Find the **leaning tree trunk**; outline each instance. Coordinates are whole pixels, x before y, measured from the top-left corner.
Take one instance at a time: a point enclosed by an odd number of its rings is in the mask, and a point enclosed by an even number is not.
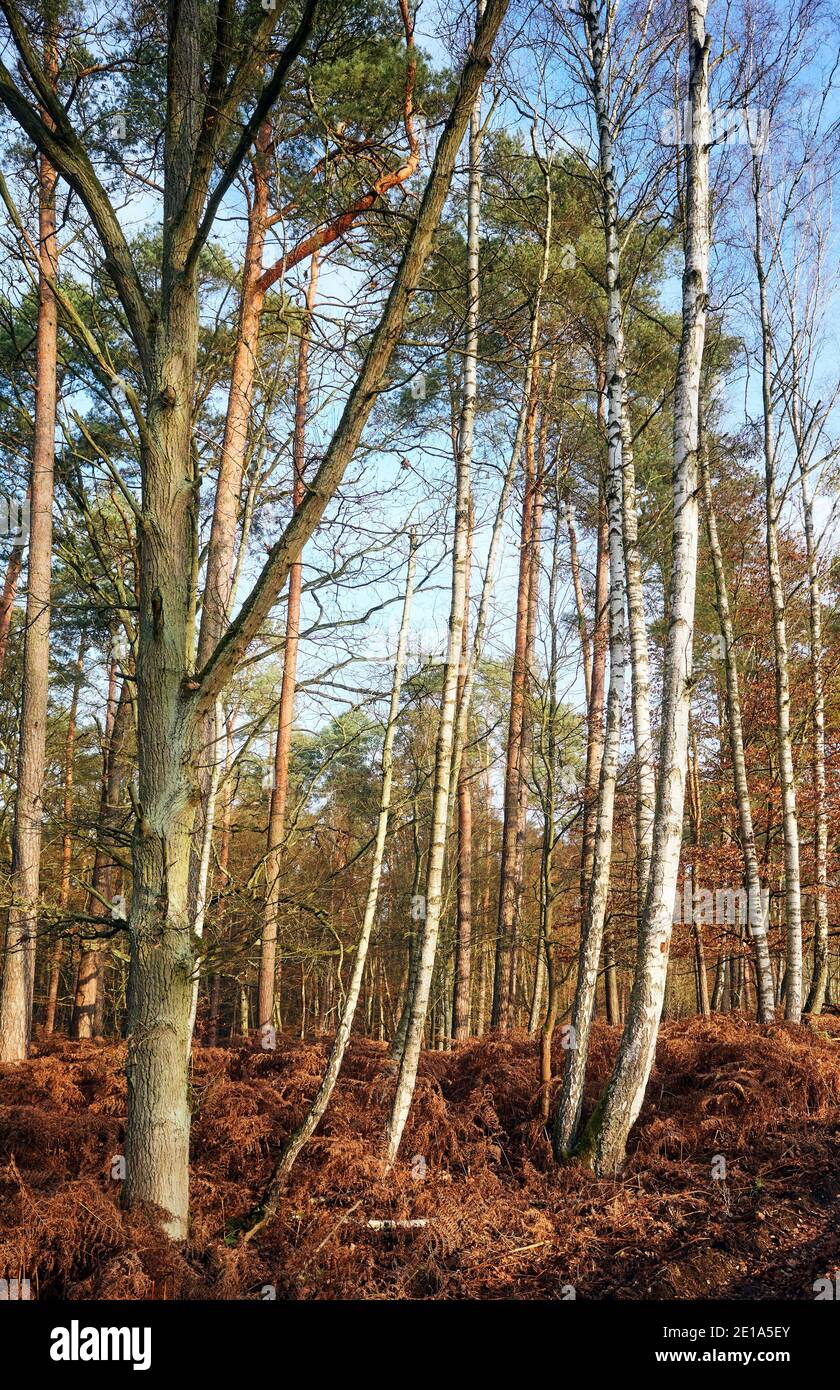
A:
[[[672,569],[668,607],[668,632],[663,673],[662,715],[654,838],[645,908],[640,926],[638,958],[627,1018],[613,1075],[587,1126],[578,1152],[599,1173],[614,1173],[623,1162],[627,1139],[642,1104],[653,1062],[664,997],[682,834],[687,757],[698,539],[697,464],[701,375],[706,323],[709,238],[708,206],[709,184],[708,38],[705,29],[705,0],[688,0],[689,74],[689,107],[692,126],[686,158],[686,214],[682,322],[674,407],[674,440]],[[595,0],[589,0],[591,16]]]
[[[357,943],[353,967],[338,1027],[322,1082],[306,1116],[287,1141],[274,1169],[262,1206],[261,1220],[248,1234],[253,1235],[274,1213],[287,1178],[299,1154],[317,1127],[327,1108],[340,1072],[353,1024],[363,981],[371,936],[376,917],[390,812],[393,771],[393,750],[407,647],[415,568],[415,535],[411,533],[405,590],[392,687],[381,760],[382,776],[378,817],[369,884],[362,927]]]
[[[0,1000],[0,1062],[22,1061],[28,1054],[31,1032],[43,814],[50,630],[52,526],[55,448],[57,351],[57,305],[49,282],[55,283],[58,266],[56,231],[56,172],[43,154],[39,161],[39,267],[33,455],[31,467],[30,514],[22,694],[15,808],[12,842],[12,901],[8,913],[2,993]],[[51,85],[55,84],[59,64],[55,33],[50,30],[45,43],[45,69]]]

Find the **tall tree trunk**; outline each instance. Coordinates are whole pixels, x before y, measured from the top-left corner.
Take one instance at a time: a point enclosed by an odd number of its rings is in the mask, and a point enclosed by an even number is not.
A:
[[[527,678],[529,596],[535,501],[537,492],[535,438],[540,373],[538,358],[534,367],[525,433],[525,483],[521,515],[519,565],[513,662],[511,677],[504,794],[504,809],[500,869],[499,903],[492,1022],[494,1028],[505,1031],[510,1027],[514,973],[514,940],[519,883],[518,878],[519,846],[524,834],[522,787],[525,770],[522,764]]]
[[[709,241],[709,182],[708,39],[705,28],[705,0],[688,0],[689,94],[692,128],[686,155],[686,212],[682,323],[674,406],[673,520],[672,567],[668,607],[668,634],[663,671],[663,694],[654,839],[645,907],[640,928],[637,964],[627,1019],[612,1077],[589,1122],[580,1147],[581,1156],[599,1173],[614,1173],[623,1162],[627,1138],[642,1105],[653,1061],[664,996],[683,826],[698,539],[697,464],[701,372],[705,338]],[[594,28],[595,0],[589,0],[590,24]]]
[[[403,328],[407,309],[429,254],[477,90],[487,70],[507,0],[487,0],[486,13],[461,74],[454,102],[436,147],[432,167],[389,294],[341,416],[302,506],[273,546],[247,599],[201,672],[192,676],[189,584],[196,533],[195,484],[191,434],[198,329],[195,219],[185,211],[201,110],[196,0],[185,0],[170,13],[169,49],[180,59],[170,65],[166,136],[163,269],[159,309],[151,335],[128,282],[124,288],[144,350],[149,405],[141,433],[144,487],[137,684],[138,716],[139,808],[133,846],[132,955],[129,993],[127,1171],[124,1198],[128,1204],[151,1201],[165,1212],[164,1229],[179,1240],[188,1233],[189,1117],[187,1046],[194,966],[188,895],[190,840],[198,793],[196,758],[202,725],[251,640],[265,620],[354,455]]]
[[[74,760],[78,703],[82,681],[84,656],[88,637],[83,633],[80,638],[75,667],[65,746],[64,769],[64,786],[62,810],[63,827],[61,873],[59,893],[59,907],[62,914],[66,913],[69,901],[72,860],[72,836],[71,825],[74,797]],[[44,1029],[46,1036],[54,1033],[63,943],[62,924],[60,924],[51,946],[49,960],[47,1002]]]
[[[430,832],[426,874],[424,912],[416,976],[387,1135],[387,1160],[392,1164],[396,1158],[414,1090],[434,970],[442,903],[442,887],[460,672],[462,656],[470,551],[471,466],[477,399],[477,366],[480,286],[478,257],[480,218],[480,125],[482,85],[478,84],[470,107],[467,308],[463,398],[459,422],[452,569],[452,585],[448,640],[436,744]],[[485,12],[485,0],[477,0],[476,13],[479,24]]]
[[[808,573],[810,654],[813,703],[812,713],[813,751],[812,755],[814,798],[815,923],[813,953],[813,973],[804,1011],[810,1015],[820,1015],[825,1002],[828,979],[828,944],[829,932],[827,890],[828,824],[826,789],[825,728],[825,689],[822,626],[822,601],[813,502],[809,481],[804,436],[799,405],[797,360],[797,379],[794,383],[792,419],[796,439],[804,522]]]
[[[784,849],[787,957],[787,990],[785,1004],[785,1018],[794,1022],[800,1022],[802,1007],[802,941],[799,838],[794,767],[790,725],[790,690],[785,593],[779,557],[778,536],[779,503],[776,492],[776,447],[772,375],[772,337],[764,253],[762,166],[757,152],[753,150],[754,259],[758,286],[762,368],[763,442],[765,472],[765,508],[767,560],[771,603],[774,652],[777,740]]]
[[[701,843],[702,802],[701,797],[696,735],[694,729],[690,728],[688,777],[687,782],[688,813],[692,831],[691,838],[695,854],[695,864],[686,867],[685,872],[691,879],[691,926],[694,945],[694,955],[697,1011],[701,1016],[709,1017],[710,1007],[702,924],[694,910],[694,903],[698,887],[697,856]]]
[[[258,989],[258,1026],[262,1030],[273,1026],[275,1009],[277,962],[277,943],[280,897],[281,847],[285,831],[289,781],[291,745],[297,675],[302,577],[302,563],[298,560],[290,567],[282,677],[269,814],[266,865],[266,892],[263,912]],[[317,290],[319,265],[318,256],[313,255],[298,354],[293,447],[293,506],[296,511],[303,501],[305,485],[306,422],[309,396],[308,364],[313,312]]]
[[[552,1140],[555,1154],[560,1158],[570,1150],[579,1125],[608,896],[612,853],[614,805],[621,735],[621,711],[626,655],[624,619],[624,578],[622,532],[622,494],[621,461],[617,434],[610,436],[606,493],[609,564],[609,684],[607,698],[606,728],[601,756],[591,876],[587,882],[570,1037]],[[543,1086],[550,1080],[550,1033],[543,1035]]]
[[[209,658],[226,625],[233,595],[234,560],[239,523],[241,495],[251,426],[255,382],[259,360],[259,336],[265,293],[260,283],[267,226],[269,193],[267,160],[271,137],[271,124],[268,120],[260,130],[251,164],[251,191],[237,328],[208,551],[197,660],[199,670]]]
[[[8,561],[2,593],[0,597],[0,676],[4,668],[12,615],[23,559],[23,543],[13,546]]]
[[[33,455],[31,466],[30,528],[27,570],[27,593],[16,798],[12,841],[12,902],[8,914],[2,992],[0,996],[0,1062],[15,1062],[27,1058],[31,1033],[42,836],[50,634],[51,576],[57,377],[57,306],[49,281],[55,282],[58,266],[56,231],[56,172],[43,154],[39,159],[39,263]],[[45,38],[44,67],[49,83],[54,88],[58,70],[57,33],[51,21]]]
[[[595,606],[593,630],[591,675],[588,682],[586,755],[583,792],[580,887],[580,910],[582,916],[585,909],[594,858],[599,779],[604,747],[604,715],[606,680],[606,662],[609,640],[609,566],[610,562],[608,520],[603,476],[599,481],[597,542],[595,584]],[[597,411],[606,442],[606,405],[604,371],[599,362],[596,373]]]
[[[230,777],[233,754],[233,714],[229,710],[225,717],[226,748],[224,769],[222,817],[222,826],[219,849],[218,863],[221,880],[223,885],[229,880],[228,869],[230,854],[232,811],[232,795]],[[218,1041],[219,1015],[221,999],[221,970],[217,967],[212,975],[208,1027],[208,1046],[216,1046]],[[219,926],[216,925],[216,937],[220,935]]]
[[[340,1072],[352,1028],[366,967],[371,936],[376,917],[390,811],[393,770],[393,749],[406,656],[415,571],[415,535],[411,533],[405,591],[389,708],[384,737],[381,763],[382,775],[377,828],[363,923],[357,943],[352,972],[339,1024],[321,1085],[304,1119],[288,1140],[276,1165],[263,1202],[261,1222],[249,1232],[249,1237],[274,1213],[285,1182],[300,1152],[317,1127],[327,1108]]]
[[[772,1023],[775,1013],[772,975],[766,922],[763,910],[760,875],[745,758],[740,694],[734,631],[730,613],[726,575],[718,532],[706,448],[701,445],[699,464],[707,531],[715,584],[715,599],[723,645],[726,685],[726,708],[735,795],[738,808],[740,836],[748,903],[748,919],[756,972],[759,1021]]]
[[[123,679],[119,700],[115,699],[116,667],[112,661],[109,676],[109,688],[103,749],[103,770],[97,826],[97,840],[87,911],[102,923],[102,930],[111,926],[111,903],[114,892],[114,877],[116,866],[109,846],[118,820],[125,748],[132,709],[129,683]],[[102,993],[102,944],[101,940],[87,938],[80,955],[71,1028],[71,1035],[78,1040],[96,1036],[99,999]]]
[[[464,751],[458,775],[457,796],[457,869],[455,956],[453,1014],[453,1039],[462,1041],[469,1037],[471,994],[472,926],[472,790],[467,757]],[[468,656],[471,541],[473,518],[472,503],[470,503],[470,535],[468,549],[464,623],[462,639],[461,671],[459,675],[459,700],[463,698]]]

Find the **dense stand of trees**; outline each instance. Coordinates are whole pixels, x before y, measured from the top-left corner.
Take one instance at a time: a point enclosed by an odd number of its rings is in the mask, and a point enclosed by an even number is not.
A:
[[[49,1033],[127,1038],[126,1200],[157,1203],[174,1238],[187,1234],[190,1048],[246,1038],[269,1050],[291,1035],[325,1037],[329,1061],[310,1111],[279,1149],[258,1222],[270,1219],[288,1172],[327,1109],[353,1029],[380,1039],[392,1082],[381,1157],[397,1163],[422,1051],[519,1028],[533,1036],[535,1096],[560,1162],[576,1156],[602,1175],[618,1171],[648,1084],[661,1018],[726,1011],[801,1026],[832,1004],[839,984],[835,902],[838,714],[835,519],[837,373],[831,196],[837,155],[835,18],[823,0],[780,6],[479,0],[460,9],[400,0],[307,0],[289,5],[181,0],[166,11],[0,0],[4,275],[0,288],[0,465],[4,498],[0,614],[0,860],[3,931],[0,1062],[19,1063]],[[591,1114],[583,1111],[591,1022],[599,1014],[622,1031],[612,1076]],[[553,1075],[552,1044],[560,1029],[564,1069]]]

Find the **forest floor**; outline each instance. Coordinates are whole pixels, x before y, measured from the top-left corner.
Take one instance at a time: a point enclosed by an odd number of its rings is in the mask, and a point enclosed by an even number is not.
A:
[[[189,1243],[176,1249],[159,1233],[153,1212],[127,1214],[119,1205],[118,1157],[123,1151],[125,1096],[123,1045],[42,1041],[22,1067],[0,1067],[0,1275],[30,1277],[33,1297],[100,1299],[508,1298],[589,1299],[814,1299],[813,1284],[840,1265],[840,1018],[824,1017],[813,1028],[759,1025],[718,1016],[663,1024],[647,1100],[631,1139],[628,1163],[620,1181],[598,1180],[575,1165],[557,1168],[537,1113],[537,1045],[522,1036],[484,1038],[446,1053],[425,1053],[397,1170],[385,1177],[379,1155],[392,1080],[382,1044],[359,1040],[350,1049],[336,1094],[317,1135],[300,1156],[276,1219],[244,1247],[240,1229],[270,1174],[272,1158],[318,1086],[329,1042],[282,1041],[274,1053],[246,1046],[195,1049],[193,1058],[192,1227]],[[596,1024],[586,1102],[591,1107],[615,1053],[619,1031]],[[370,1221],[426,1222],[403,1229],[373,1228]]]

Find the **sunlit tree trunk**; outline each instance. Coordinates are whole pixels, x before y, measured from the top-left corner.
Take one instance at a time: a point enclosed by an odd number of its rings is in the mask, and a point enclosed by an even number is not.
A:
[[[529,594],[535,501],[537,492],[535,438],[538,399],[539,365],[538,359],[534,368],[525,434],[525,482],[520,525],[520,543],[513,662],[510,689],[504,794],[504,811],[500,868],[499,904],[492,1018],[493,1027],[505,1032],[510,1026],[514,964],[516,908],[519,894],[518,870],[519,842],[524,835],[522,784],[525,772],[522,762],[527,676]]]
[[[758,154],[753,150],[754,259],[758,290],[761,342],[766,544],[772,620],[776,701],[776,728],[784,844],[786,929],[787,943],[785,1017],[792,1022],[800,1022],[802,1007],[802,941],[799,838],[795,778],[790,721],[790,685],[785,593],[779,557],[778,526],[780,507],[776,490],[777,451],[775,429],[772,372],[772,334],[764,257],[764,237],[762,167]]]
[[[467,756],[463,753],[458,774],[457,797],[457,814],[456,919],[453,1018],[453,1039],[462,1042],[469,1036],[471,995],[473,869],[472,864],[472,789]],[[463,699],[468,654],[471,539],[468,545],[467,576],[464,622],[462,638],[462,664],[459,679],[459,699]],[[472,503],[470,504],[470,533],[473,525]]]
[[[283,840],[285,834],[289,781],[291,745],[296,690],[302,580],[302,565],[299,559],[290,568],[287,603],[283,666],[269,813],[266,864],[266,891],[263,912],[258,989],[258,1025],[262,1030],[273,1025],[276,999],[277,951]],[[318,284],[319,262],[316,254],[312,259],[298,354],[293,447],[293,508],[299,508],[304,498],[306,450],[306,425],[309,395],[309,356],[313,314]]]
[[[622,485],[620,452],[615,434],[610,440],[606,490],[609,566],[609,678],[605,733],[600,765],[591,875],[588,880],[581,929],[576,988],[561,1093],[554,1121],[553,1144],[557,1157],[565,1155],[573,1143],[579,1123],[608,897],[613,835],[613,814],[621,735],[621,712],[626,655],[624,616],[624,578],[622,532]],[[550,1080],[550,1033],[546,1033],[543,1046],[543,1085]]]
[[[810,655],[813,703],[812,712],[814,811],[815,908],[816,912],[813,953],[813,972],[805,1009],[807,1014],[820,1015],[825,1002],[828,980],[828,943],[829,933],[827,887],[828,841],[828,822],[826,784],[825,689],[822,625],[822,600],[813,501],[809,481],[797,387],[794,382],[793,421],[799,463],[808,574]]]
[[[674,404],[674,445],[672,563],[667,612],[668,632],[664,662],[658,784],[652,856],[633,988],[615,1069],[585,1131],[579,1153],[598,1173],[614,1173],[623,1163],[627,1138],[641,1107],[652,1066],[664,998],[682,834],[687,759],[698,538],[697,463],[701,372],[705,339],[709,237],[709,184],[708,39],[705,28],[705,0],[688,0],[690,136],[686,154],[686,210],[682,324]]]
[[[701,446],[699,464],[707,532],[715,585],[715,599],[722,639],[726,686],[726,711],[735,795],[738,808],[740,836],[748,903],[748,922],[756,972],[759,1021],[772,1023],[775,1011],[772,974],[765,916],[763,911],[760,875],[746,766],[735,636],[730,611],[726,575],[719,537],[706,448]]]
[[[52,543],[57,379],[57,305],[49,282],[56,279],[58,267],[56,232],[56,171],[43,154],[38,161],[39,263],[34,429],[30,494],[30,527],[27,568],[27,591],[16,796],[12,841],[11,905],[8,912],[2,992],[0,996],[0,1062],[14,1062],[27,1058],[31,1034],[40,875],[49,665]],[[52,23],[45,39],[44,66],[49,84],[54,87],[58,70],[57,36]]]
[[[480,148],[479,138],[482,86],[478,85],[470,108],[467,312],[463,395],[458,434],[454,535],[452,555],[452,586],[448,639],[435,757],[428,858],[426,869],[424,913],[414,986],[387,1134],[387,1162],[395,1161],[413,1095],[435,965],[442,901],[442,887],[460,670],[462,656],[470,550],[471,465],[477,400],[477,369],[479,304]],[[485,10],[484,0],[477,0],[477,16],[480,20]]]

